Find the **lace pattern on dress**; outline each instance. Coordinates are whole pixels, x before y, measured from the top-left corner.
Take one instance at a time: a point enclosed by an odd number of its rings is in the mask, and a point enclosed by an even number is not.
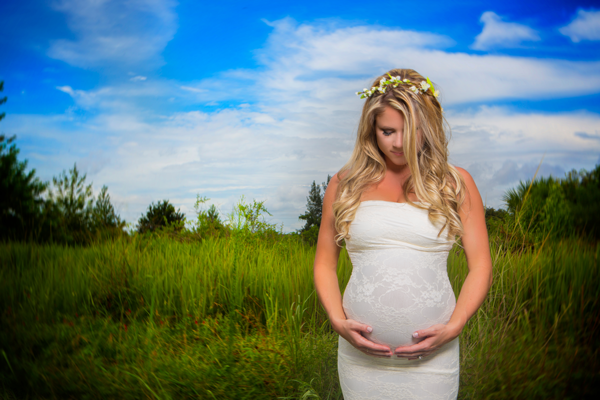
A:
[[[387,345],[393,350],[398,346],[416,343],[417,339],[412,338],[412,332],[439,323],[448,323],[456,303],[447,273],[447,257],[452,244],[443,233],[438,237],[439,228],[430,223],[427,211],[402,203],[378,201],[361,202],[350,229],[351,238],[345,242],[353,265],[352,275],[344,293],[343,304],[347,317],[370,325],[374,331],[366,337],[375,342]],[[344,399],[456,399],[458,391],[459,351],[457,338],[423,360],[415,360],[379,358],[362,353],[340,337],[338,353],[338,368]]]

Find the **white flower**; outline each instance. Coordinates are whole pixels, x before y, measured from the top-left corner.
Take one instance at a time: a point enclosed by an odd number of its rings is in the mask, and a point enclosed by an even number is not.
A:
[[[408,79],[404,79],[403,82],[407,83],[410,81]]]
[[[409,90],[413,91],[415,94],[419,94],[419,92],[417,88],[416,89],[416,85],[415,87],[414,85],[410,87]]]
[[[387,79],[383,78],[380,80],[380,86],[384,84],[386,80]]]
[[[433,97],[438,97],[439,95],[439,90],[435,90],[433,95],[435,96]]]
[[[426,81],[422,81],[421,84],[421,89],[424,93],[425,92],[430,88],[430,86]]]

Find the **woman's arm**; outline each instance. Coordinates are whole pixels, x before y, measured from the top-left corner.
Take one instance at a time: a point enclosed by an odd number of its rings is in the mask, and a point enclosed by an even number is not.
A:
[[[356,348],[370,355],[390,357],[392,353],[389,347],[372,342],[362,336],[361,332],[372,332],[372,328],[367,325],[346,318],[342,305],[342,299],[337,276],[337,264],[341,248],[335,242],[336,231],[332,205],[335,199],[339,179],[336,174],[330,181],[325,193],[323,204],[322,217],[318,239],[314,268],[314,277],[316,290],[320,301],[327,313],[333,329]]]
[[[460,211],[460,216],[463,223],[464,233],[462,237],[462,242],[466,257],[469,271],[459,294],[456,306],[448,325],[460,333],[466,323],[478,310],[488,293],[492,283],[492,262],[490,252],[488,236],[485,220],[485,212],[482,200],[473,179],[467,171],[461,168],[457,168],[463,177],[467,188],[467,197]]]
[[[476,312],[483,302],[491,286],[492,280],[492,266],[483,203],[474,181],[468,172],[461,168],[456,168],[461,174],[466,185],[466,198],[459,212],[464,230],[462,242],[466,257],[469,271],[461,290],[453,313],[448,324],[438,324],[428,328],[416,331],[412,336],[425,339],[415,345],[398,347],[395,352],[398,356],[413,359],[431,354],[441,346],[457,337],[461,332],[467,322]]]

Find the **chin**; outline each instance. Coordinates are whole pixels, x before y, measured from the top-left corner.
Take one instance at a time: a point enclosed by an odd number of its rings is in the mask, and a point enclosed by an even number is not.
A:
[[[401,159],[403,160],[389,160],[389,164],[390,163],[396,166],[403,166],[407,165],[407,163],[406,159]]]

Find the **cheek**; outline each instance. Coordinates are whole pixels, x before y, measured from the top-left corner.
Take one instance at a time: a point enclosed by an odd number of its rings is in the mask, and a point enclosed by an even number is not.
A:
[[[378,148],[382,151],[385,149],[385,141],[383,136],[378,134],[376,137],[376,140]]]

